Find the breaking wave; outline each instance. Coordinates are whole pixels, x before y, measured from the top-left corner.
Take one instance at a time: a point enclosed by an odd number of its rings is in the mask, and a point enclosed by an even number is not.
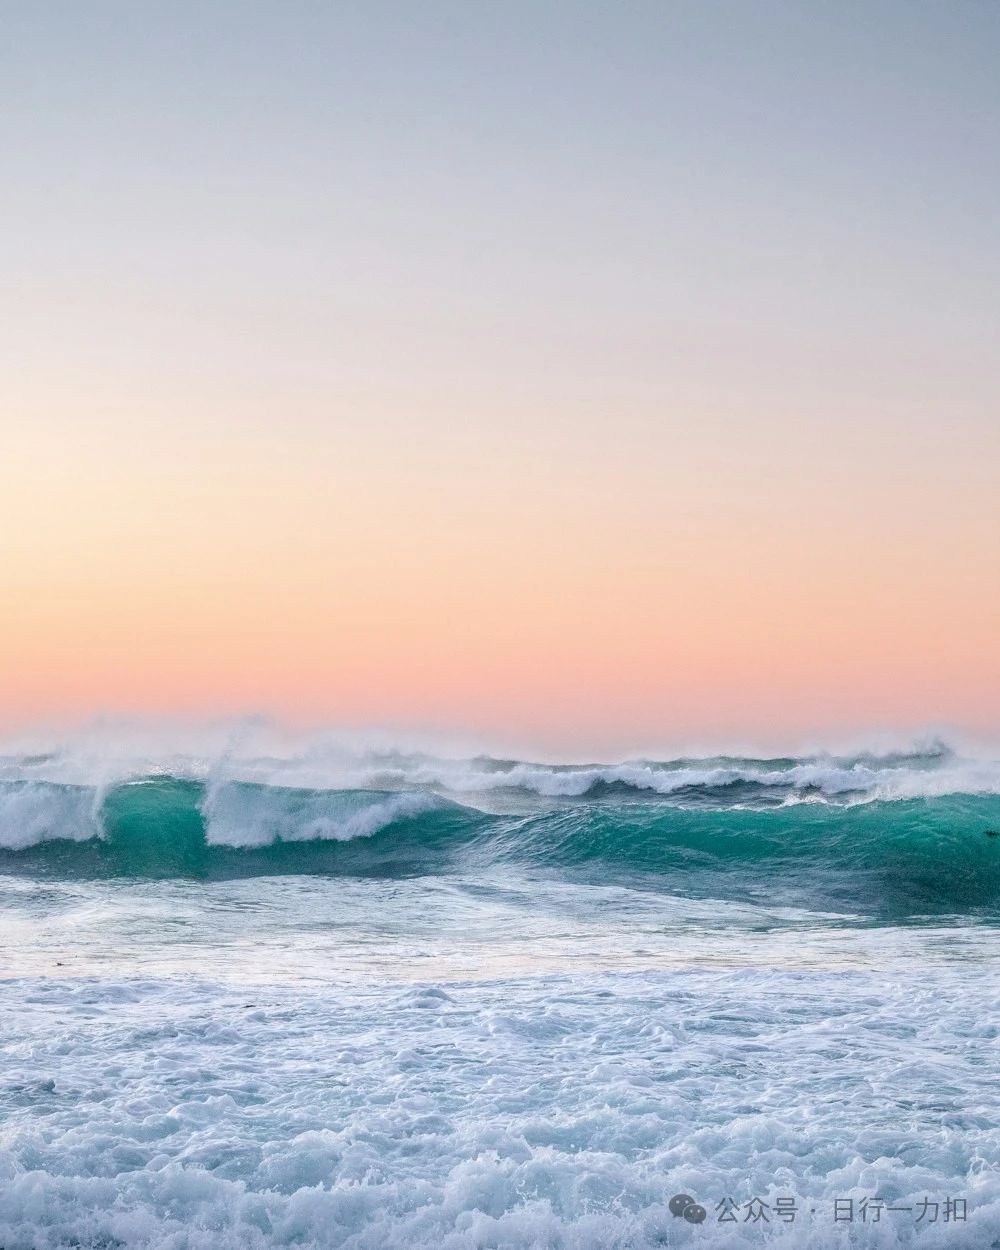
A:
[[[295,873],[385,876],[458,873],[473,877],[503,864],[534,872],[579,874],[697,897],[779,901],[874,915],[979,911],[992,916],[1000,904],[1000,773],[992,763],[959,760],[943,750],[916,755],[832,760],[687,760],[607,766],[559,766],[495,760],[447,761],[415,756],[367,759],[343,779],[365,785],[301,785],[316,761],[244,761],[241,779],[174,772],[95,784],[54,780],[51,756],[6,764],[0,786],[0,871],[62,875],[214,878]]]

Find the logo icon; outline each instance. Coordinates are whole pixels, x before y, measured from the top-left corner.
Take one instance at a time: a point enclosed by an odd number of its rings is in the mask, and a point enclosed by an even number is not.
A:
[[[684,1218],[688,1223],[699,1224],[705,1220],[707,1214],[705,1208],[689,1195],[682,1193],[671,1198],[668,1205],[673,1216]]]

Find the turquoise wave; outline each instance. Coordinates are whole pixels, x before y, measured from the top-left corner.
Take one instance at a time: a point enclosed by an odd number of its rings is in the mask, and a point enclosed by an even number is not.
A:
[[[691,896],[777,903],[877,916],[977,912],[991,918],[1000,912],[1000,797],[969,795],[857,803],[802,802],[779,806],[708,807],[610,796],[601,801],[536,802],[514,814],[491,814],[421,790],[333,791],[232,783],[214,789],[201,782],[162,776],[118,785],[103,794],[92,788],[19,781],[0,784],[0,809],[3,813],[0,871],[90,878],[102,876],[211,878],[296,873],[390,876],[442,873],[474,874],[503,865],[530,871],[637,885]]]

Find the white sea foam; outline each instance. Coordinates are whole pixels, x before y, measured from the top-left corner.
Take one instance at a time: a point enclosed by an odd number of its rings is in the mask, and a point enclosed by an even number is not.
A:
[[[96,836],[99,830],[96,807],[97,792],[89,788],[69,788],[31,781],[17,782],[0,782],[0,848],[19,850],[57,837],[80,841]]]
[[[791,796],[806,791],[833,798],[852,794],[860,799],[898,799],[963,794],[1000,794],[1000,761],[949,759],[941,761],[890,761],[885,763],[815,759],[778,767],[764,762],[646,762],[570,767],[517,762],[505,765],[475,761],[416,760],[378,770],[376,766],[367,774],[404,783],[439,787],[460,794],[484,793],[500,789],[521,789],[543,797],[581,797],[601,786],[622,786],[665,796],[691,789],[723,791],[727,787],[746,783],[786,791]]]
[[[209,844],[236,847],[262,847],[278,841],[295,842],[318,840],[346,841],[371,837],[398,820],[415,816],[439,806],[441,802],[432,795],[420,792],[403,792],[372,800],[370,796],[353,792],[335,792],[252,787],[230,783],[215,783],[207,792],[202,807],[206,820],[206,839]]]
[[[777,1245],[793,1250],[857,1247],[986,1250],[1000,1234],[999,1107],[992,1065],[1000,987],[983,969],[954,967],[888,983],[872,973],[687,972],[323,990],[261,984],[234,989],[198,982],[93,980],[0,984],[5,1037],[0,1144],[0,1244],[19,1250],[117,1246],[124,1250],[267,1250],[282,1247],[364,1250],[508,1250],[703,1247],[718,1250]],[[669,1198],[680,1191],[697,1197],[710,1215],[699,1228],[669,1214]],[[859,1204],[875,1197],[903,1209],[862,1224]],[[770,1226],[744,1221],[745,1206],[754,1196],[770,1204]],[[947,1197],[968,1203],[964,1222],[943,1222]],[[854,1201],[854,1224],[833,1223],[834,1200]],[[789,1225],[774,1216],[778,1197],[792,1198],[798,1213]],[[719,1224],[717,1203],[739,1203],[737,1224]],[[934,1220],[916,1221],[924,1200],[936,1204]]]
[[[761,868],[756,899],[688,898],[596,879],[578,880],[470,859],[455,875],[137,879],[0,875],[0,1243],[12,1250],[465,1250],[661,1250],[666,1247],[712,1250],[988,1250],[1000,1237],[1000,1100],[994,1075],[1000,1002],[997,930],[979,919],[875,927],[865,918],[784,905]],[[229,845],[361,836],[441,801],[427,786],[461,795],[458,783],[534,767],[543,782],[573,774],[541,766],[396,758],[398,792],[316,792],[291,785],[324,762],[233,757],[169,766],[201,779],[210,840]],[[36,780],[2,783],[20,806],[6,836],[22,845],[61,824],[85,836],[101,789],[62,790]],[[771,1223],[718,1224],[718,1202],[769,1202]],[[700,1199],[710,1216],[699,1228],[669,1214],[669,1198],[681,1191]],[[860,1202],[877,1198],[903,1209],[862,1223]],[[372,785],[384,780],[386,759],[353,761]],[[917,765],[855,761],[876,773],[919,773]],[[835,1199],[855,1202],[852,1225],[833,1223]],[[946,1198],[967,1202],[967,1220],[944,1222]],[[774,1219],[777,1197],[796,1201],[794,1223]],[[642,762],[624,767],[673,774],[687,770]],[[427,770],[451,771],[453,785],[428,779]],[[928,771],[955,767],[954,760],[928,761]],[[926,1199],[936,1218],[915,1219]]]
[[[747,801],[746,787],[766,788],[772,800],[849,803],[972,794],[1000,795],[1000,760],[965,757],[940,744],[909,754],[815,755],[794,760],[716,758],[573,765],[475,758],[451,758],[358,745],[326,735],[292,738],[270,735],[250,725],[187,735],[182,727],[146,726],[144,732],[93,730],[30,752],[10,750],[0,757],[0,847],[19,849],[53,838],[83,839],[100,833],[100,811],[104,796],[117,784],[154,775],[196,780],[205,786],[203,805],[211,844],[260,847],[275,840],[346,839],[371,836],[393,820],[429,810],[432,792],[472,803],[502,805],[508,795],[556,801],[579,799],[608,787],[680,803],[694,790],[722,806]],[[409,792],[410,798],[338,798],[340,792],[365,790]],[[297,794],[254,795],[237,787],[240,782]]]

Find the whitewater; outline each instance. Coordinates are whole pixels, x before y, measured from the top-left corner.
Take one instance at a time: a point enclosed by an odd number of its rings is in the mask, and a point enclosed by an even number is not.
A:
[[[92,734],[0,751],[0,1247],[7,1250],[83,1247],[189,1250],[284,1247],[414,1250],[644,1250],[663,1246],[992,1250],[1000,1245],[1000,761],[936,741],[913,749],[759,758],[731,755],[571,764],[350,745],[320,736],[286,745],[243,734],[194,748]]]

